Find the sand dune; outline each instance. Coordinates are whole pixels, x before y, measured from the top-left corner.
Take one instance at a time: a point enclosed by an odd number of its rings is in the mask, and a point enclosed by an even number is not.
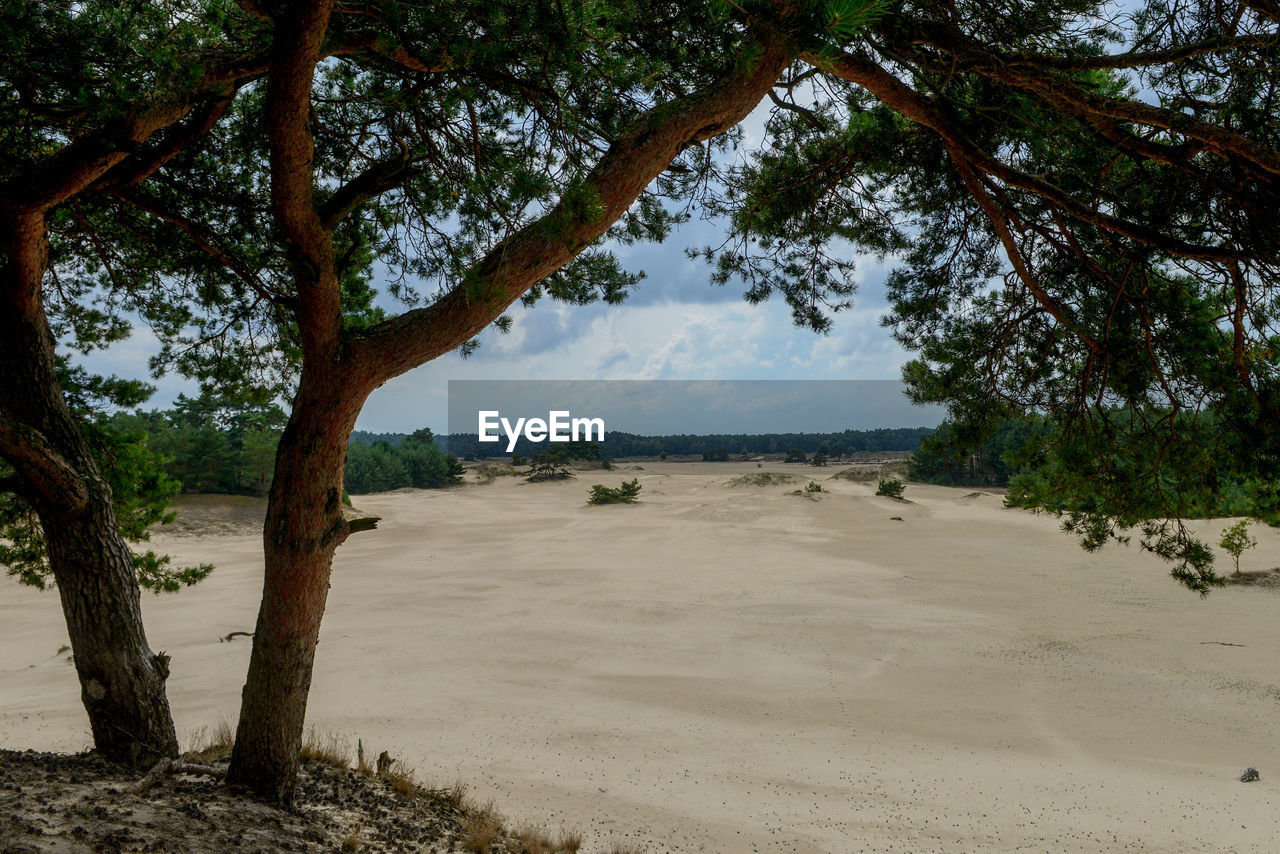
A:
[[[1002,508],[1000,496],[911,484],[907,504],[873,496],[874,485],[824,479],[829,494],[816,501],[786,494],[797,485],[729,488],[729,478],[757,471],[754,464],[652,464],[639,471],[592,472],[568,483],[529,485],[511,478],[453,490],[361,497],[359,507],[385,517],[379,531],[354,536],[338,554],[308,720],[401,757],[441,784],[463,779],[515,817],[580,827],[592,852],[612,841],[644,842],[650,852],[1057,851],[1280,851],[1280,632],[1280,591],[1229,588],[1202,599],[1175,586],[1161,563],[1131,547],[1087,556],[1047,518]],[[170,695],[181,731],[235,715],[249,646],[220,636],[253,627],[262,565],[256,536],[156,537],[179,561],[215,561],[218,571],[196,589],[143,602],[153,646],[173,655]],[[0,594],[0,745],[74,751],[89,741],[72,667],[57,648],[66,641],[56,597],[7,585]],[[587,487],[634,477],[644,485],[641,504],[587,507]],[[1263,529],[1246,568],[1273,566],[1280,533]],[[827,471],[777,465],[776,470],[823,478]],[[1260,769],[1259,783],[1237,781],[1246,765]]]

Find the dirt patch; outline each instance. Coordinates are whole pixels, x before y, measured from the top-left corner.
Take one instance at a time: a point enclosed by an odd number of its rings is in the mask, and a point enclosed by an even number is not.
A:
[[[154,531],[180,536],[233,535],[256,534],[261,532],[268,499],[249,496],[202,494],[183,494],[174,498],[168,509],[176,513],[174,521],[162,526],[155,526]]]
[[[385,778],[313,762],[304,764],[300,772],[296,806],[283,811],[227,790],[217,778],[179,774],[163,778],[139,795],[130,791],[142,775],[112,766],[95,756],[0,751],[0,850],[9,854],[93,854],[121,852],[163,852],[169,854],[221,854],[234,851],[279,854],[290,852],[459,852],[465,851],[467,811],[462,801],[452,792],[414,787],[406,794],[395,791]],[[503,845],[509,840],[504,833],[495,840]],[[498,848],[518,852],[522,846]]]

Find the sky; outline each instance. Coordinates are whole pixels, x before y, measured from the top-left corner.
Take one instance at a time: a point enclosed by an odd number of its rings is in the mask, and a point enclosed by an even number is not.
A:
[[[361,429],[400,433],[426,425],[438,432],[444,431],[449,380],[897,380],[908,355],[878,323],[887,309],[882,288],[886,271],[872,260],[861,267],[866,279],[852,309],[839,313],[831,333],[822,335],[794,327],[789,310],[780,298],[753,307],[742,300],[743,286],[712,287],[706,262],[689,260],[681,250],[690,243],[689,234],[677,233],[661,246],[632,247],[625,261],[631,270],[643,269],[648,275],[623,305],[569,306],[542,300],[530,310],[517,305],[511,312],[514,322],[509,334],[486,329],[479,349],[466,360],[452,353],[389,382],[370,397],[360,420]],[[673,410],[670,421],[653,424],[652,429],[681,433],[688,414]],[[917,417],[903,398],[900,414],[885,416],[901,420],[874,426],[903,426]],[[783,429],[807,429],[800,423]]]

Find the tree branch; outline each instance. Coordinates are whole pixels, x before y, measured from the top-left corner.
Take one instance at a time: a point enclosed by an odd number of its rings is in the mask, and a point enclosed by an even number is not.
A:
[[[154,134],[182,119],[199,99],[209,96],[230,96],[241,84],[267,71],[266,54],[237,55],[211,66],[190,89],[159,98],[152,105],[128,111],[125,116],[77,138],[53,155],[34,167],[0,184],[0,197],[5,198],[12,209],[45,210],[88,188],[109,170],[123,162]]]
[[[131,157],[109,171],[94,184],[96,189],[108,185],[127,187],[135,186],[150,177],[166,165],[186,147],[210,132],[229,110],[234,100],[233,95],[212,96],[200,109],[188,125],[176,130],[159,146],[145,157]]]
[[[314,75],[334,5],[333,0],[293,0],[276,22],[265,106],[271,173],[271,195],[273,210],[285,240],[290,265],[297,285],[300,339],[305,357],[336,358],[342,327],[340,292],[336,278],[336,263],[330,230],[323,222],[314,201],[314,143],[309,123]]]
[[[211,235],[201,226],[167,207],[159,200],[139,190],[120,189],[113,192],[117,198],[141,211],[171,224],[188,236],[197,248],[243,281],[250,289],[272,304],[286,308],[294,308],[294,302],[291,298],[272,292],[258,274],[232,253],[225,251],[216,244],[216,237]]]
[[[48,441],[40,431],[0,415],[0,452],[31,488],[31,492],[72,513],[78,513],[87,506],[89,497],[87,485],[74,468]]]
[[[1083,203],[1046,181],[1013,168],[985,152],[970,139],[947,117],[939,106],[871,61],[861,57],[846,53],[834,59],[812,55],[801,56],[804,60],[820,65],[827,63],[837,76],[861,86],[895,111],[937,133],[948,147],[964,157],[973,167],[998,179],[1008,186],[1030,192],[1055,205],[1076,219],[1179,257],[1207,261],[1229,260],[1240,256],[1237,250],[1194,244],[1172,237],[1151,228],[1103,213]]]
[[[453,349],[475,336],[530,287],[556,271],[607,231],[645,189],[683,149],[721,133],[741,120],[767,95],[792,57],[784,38],[755,29],[757,55],[705,89],[670,103],[651,108],[627,133],[617,139],[580,184],[567,190],[553,209],[495,247],[473,267],[468,278],[430,306],[408,312],[355,334],[348,347],[356,374],[373,387]]]
[[[327,229],[332,229],[356,207],[402,184],[412,170],[412,161],[406,148],[400,156],[376,163],[342,186],[320,205],[318,211],[321,224]]]

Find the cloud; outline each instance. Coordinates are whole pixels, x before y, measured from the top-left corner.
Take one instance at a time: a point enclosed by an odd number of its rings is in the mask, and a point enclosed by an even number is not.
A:
[[[794,328],[786,305],[773,301],[762,305],[697,303],[579,308],[560,306],[544,312],[541,305],[517,318],[517,330],[505,337],[491,330],[483,333],[480,353],[466,361],[452,353],[387,384],[372,396],[360,419],[361,428],[379,431],[408,431],[424,425],[444,432],[448,380],[745,379],[840,380],[897,379],[908,356],[878,324],[881,310],[869,307],[841,313],[831,334],[825,337]],[[545,323],[547,330],[518,329]],[[540,343],[553,338],[556,346],[545,347]]]

